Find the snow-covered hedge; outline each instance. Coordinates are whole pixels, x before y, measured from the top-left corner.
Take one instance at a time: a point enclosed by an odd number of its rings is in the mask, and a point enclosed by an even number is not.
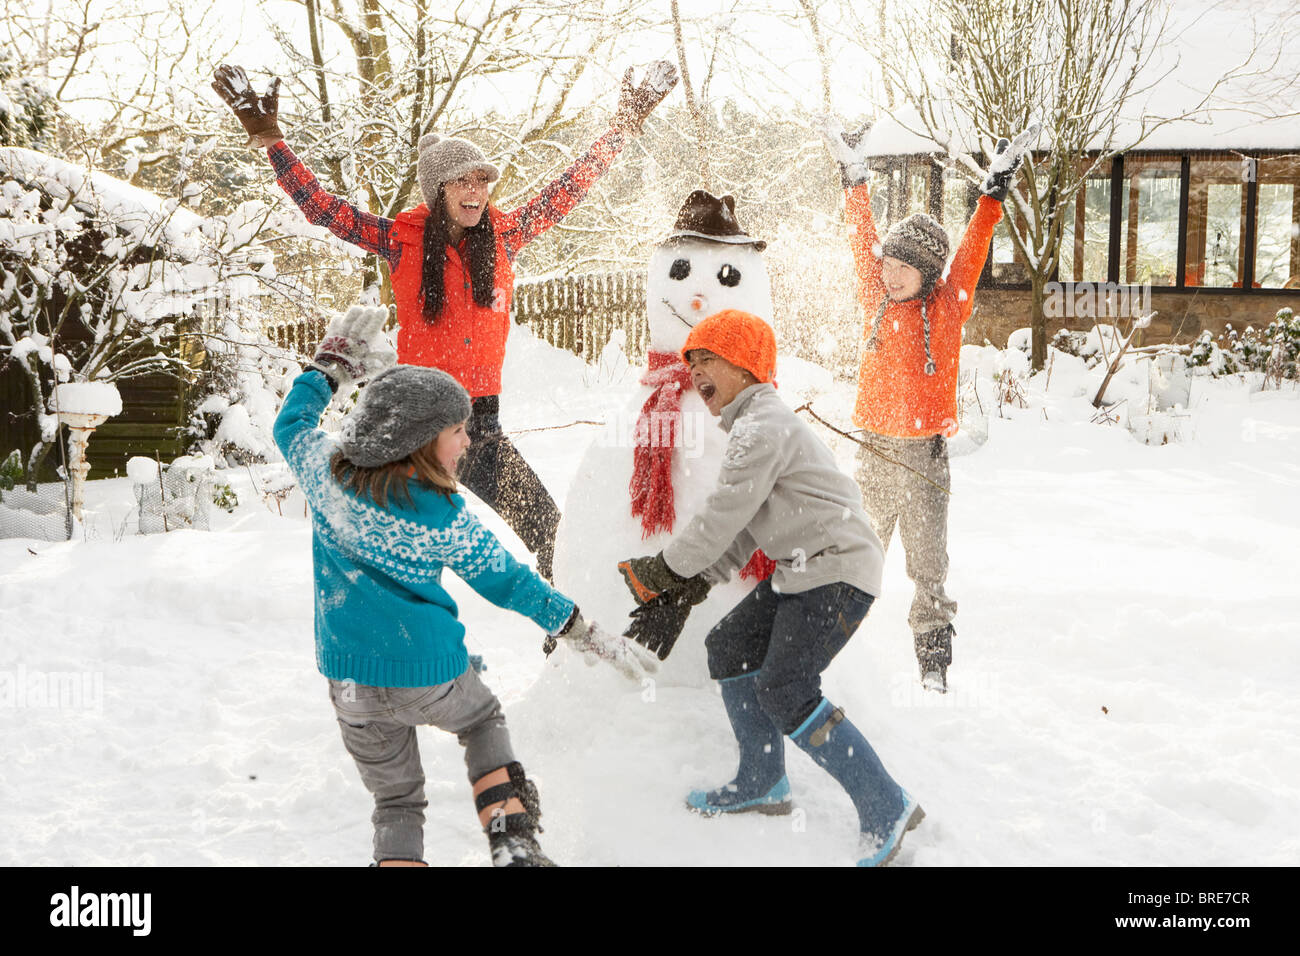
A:
[[[1274,319],[1262,333],[1249,326],[1240,334],[1229,323],[1216,342],[1209,331],[1203,332],[1193,347],[1189,357],[1189,365],[1207,369],[1214,376],[1250,371],[1264,372],[1267,380],[1297,379],[1300,356],[1300,319],[1291,308],[1281,308]]]

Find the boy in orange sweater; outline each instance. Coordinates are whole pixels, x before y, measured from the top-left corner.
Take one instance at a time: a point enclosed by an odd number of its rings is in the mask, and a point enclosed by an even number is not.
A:
[[[831,153],[841,166],[860,299],[867,314],[854,423],[864,430],[857,475],[867,511],[882,545],[887,547],[897,524],[916,593],[908,616],[923,684],[942,693],[947,690],[947,668],[952,658],[953,621],[957,605],[943,589],[947,573],[947,517],[950,482],[946,439],[957,432],[956,390],[962,329],[972,312],[974,294],[1009,187],[1036,127],[1017,137],[1014,144],[1004,139],[981,188],[982,196],[945,274],[949,244],[944,228],[929,215],[914,214],[893,225],[880,241],[869,204],[864,129],[849,135],[832,119],[823,128]]]

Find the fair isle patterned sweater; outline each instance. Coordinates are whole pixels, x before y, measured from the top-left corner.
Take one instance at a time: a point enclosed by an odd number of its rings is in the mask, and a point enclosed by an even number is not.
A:
[[[457,606],[440,582],[443,569],[448,567],[487,600],[530,618],[549,633],[557,632],[567,621],[575,605],[527,567],[515,560],[467,509],[460,494],[449,498],[414,480],[408,483],[413,506],[397,495],[384,509],[343,489],[330,475],[330,460],[338,444],[317,427],[332,394],[325,375],[310,369],[296,379],[274,424],[274,438],[305,495],[312,514],[317,668],[329,678],[385,687],[428,686],[454,680],[469,666],[462,625],[457,618]]]

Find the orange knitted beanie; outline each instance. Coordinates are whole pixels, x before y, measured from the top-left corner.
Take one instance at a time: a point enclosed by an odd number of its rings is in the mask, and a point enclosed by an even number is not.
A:
[[[683,362],[693,348],[708,350],[752,374],[761,383],[771,382],[775,373],[776,347],[774,332],[764,320],[753,314],[729,308],[709,316],[697,323],[691,331],[681,351]]]

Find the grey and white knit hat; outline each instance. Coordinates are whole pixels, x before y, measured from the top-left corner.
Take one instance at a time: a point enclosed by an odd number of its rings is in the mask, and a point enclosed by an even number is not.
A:
[[[340,448],[344,456],[355,466],[370,468],[400,460],[433,440],[445,428],[467,420],[472,409],[469,394],[453,377],[442,370],[410,365],[396,365],[375,376],[363,390],[358,404],[345,420],[341,429]]]
[[[421,137],[418,148],[417,178],[426,204],[432,207],[435,203],[439,186],[444,183],[458,179],[475,170],[482,170],[487,176],[489,182],[495,182],[500,176],[499,168],[487,161],[485,154],[476,146],[467,140],[453,137],[442,137],[434,132]]]
[[[928,307],[928,299],[946,264],[949,246],[948,237],[940,224],[931,216],[918,213],[907,217],[895,224],[887,231],[881,247],[881,255],[897,259],[915,268],[921,273],[922,282],[919,294],[926,362],[924,368],[925,374],[932,375],[937,371],[931,348],[931,328]],[[869,351],[877,348],[880,325],[890,301],[885,295],[872,319],[865,349]]]
[[[897,259],[917,269],[922,275],[923,289],[927,289],[941,276],[948,257],[949,241],[946,233],[941,225],[929,215],[918,213],[907,217],[895,224],[887,231],[882,244],[882,255]]]

